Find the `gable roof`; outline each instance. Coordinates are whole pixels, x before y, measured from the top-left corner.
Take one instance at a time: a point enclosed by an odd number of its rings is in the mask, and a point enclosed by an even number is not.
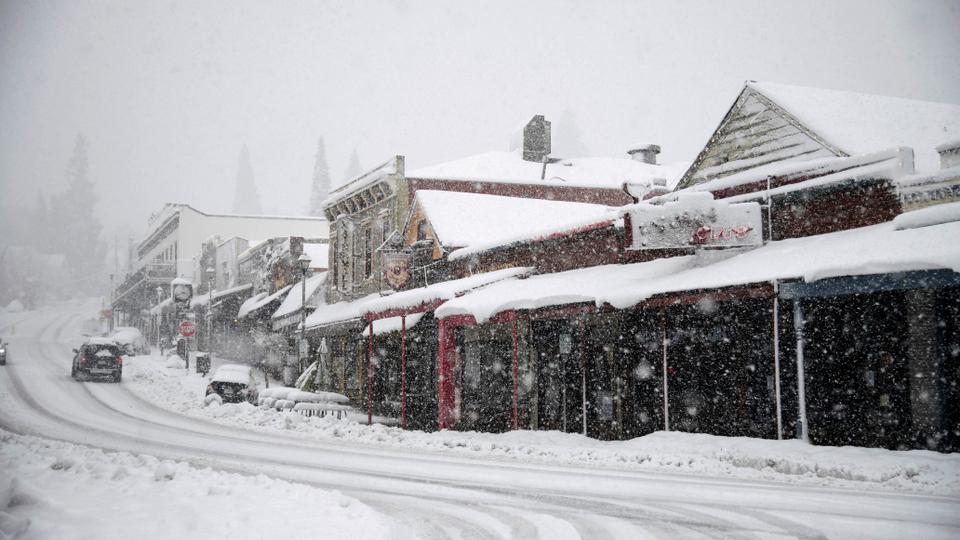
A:
[[[956,105],[850,92],[763,82],[748,81],[701,152],[679,181],[678,187],[683,188],[771,163],[865,154],[905,146],[914,149],[914,165],[918,171],[934,171],[940,166],[936,146],[960,136],[960,105]]]
[[[912,147],[915,153],[915,165],[918,170],[931,171],[939,168],[939,156],[935,147],[960,136],[960,105],[843,91],[751,81],[746,86],[756,89],[798,120],[802,124],[849,155],[866,153],[902,146]]]
[[[609,213],[609,206],[595,204],[511,197],[464,192],[417,190],[416,199],[427,218],[440,244],[445,247],[467,247],[474,244],[494,242],[528,232],[533,232],[604,217]]]

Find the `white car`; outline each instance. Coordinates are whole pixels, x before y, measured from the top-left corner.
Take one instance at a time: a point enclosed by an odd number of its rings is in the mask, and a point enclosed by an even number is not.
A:
[[[134,355],[145,355],[150,353],[149,345],[139,329],[132,327],[117,327],[111,335],[110,339],[117,343],[125,354],[129,356]]]
[[[223,402],[233,402],[237,403],[246,401],[252,404],[257,404],[258,390],[250,367],[236,364],[224,364],[219,367],[214,374],[206,390],[206,395],[210,396],[214,394],[218,395]]]

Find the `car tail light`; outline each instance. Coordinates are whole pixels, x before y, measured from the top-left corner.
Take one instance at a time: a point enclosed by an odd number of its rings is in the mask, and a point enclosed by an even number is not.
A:
[[[81,365],[85,365],[87,362],[87,358],[85,355],[80,357],[80,363]]]
[[[213,390],[212,384],[208,384],[207,388],[206,389],[206,394],[210,395],[208,394],[214,393],[214,388]]]
[[[123,362],[123,357],[118,355],[116,358],[117,362],[117,364],[122,366]]]

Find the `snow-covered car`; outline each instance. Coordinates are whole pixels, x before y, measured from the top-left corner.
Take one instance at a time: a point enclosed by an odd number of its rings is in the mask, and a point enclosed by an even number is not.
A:
[[[124,354],[129,355],[145,355],[150,353],[149,345],[139,329],[132,327],[117,327],[111,335],[110,339],[116,342],[121,348]]]
[[[119,345],[109,338],[92,337],[87,339],[78,349],[74,349],[75,354],[72,364],[71,376],[77,380],[85,379],[91,377],[106,378],[114,382],[120,382],[122,377],[122,351]]]
[[[223,402],[236,403],[246,401],[252,404],[257,404],[258,390],[250,367],[236,364],[224,364],[219,367],[214,374],[206,390],[206,396],[217,395]]]

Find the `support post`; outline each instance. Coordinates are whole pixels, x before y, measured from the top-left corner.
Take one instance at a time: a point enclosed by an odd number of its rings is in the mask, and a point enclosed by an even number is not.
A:
[[[453,333],[449,321],[441,319],[438,325],[439,342],[438,357],[438,429],[441,430],[453,427],[454,404],[454,376],[452,363]]]
[[[405,347],[406,337],[405,314],[401,318],[401,428],[406,429],[406,360]]]
[[[369,322],[368,344],[367,353],[367,393],[368,425],[372,425],[372,413],[373,383],[372,355],[373,343],[373,326],[374,322],[371,318]]]
[[[587,366],[585,350],[585,342],[586,338],[585,325],[583,319],[579,319],[580,330],[578,338],[579,344],[579,350],[581,373],[581,403],[582,425],[582,435],[586,437],[588,431],[587,408],[587,397],[586,376]]]
[[[664,307],[660,311],[661,327],[662,349],[662,375],[663,397],[664,431],[670,431],[669,412],[668,374],[667,351],[668,344],[666,324],[666,313]]]
[[[775,397],[777,439],[782,440],[782,402],[780,368],[779,320],[779,306],[778,283],[775,279],[773,285],[774,287],[772,333],[773,331],[772,341],[774,361],[774,375]]]
[[[513,356],[513,398],[512,421],[512,429],[517,431],[518,427],[518,326],[516,314],[515,313],[512,322]]]
[[[800,297],[794,300],[794,327],[796,338],[797,389],[798,391],[798,422],[799,438],[805,442],[809,442],[808,423],[806,411],[805,378],[804,351],[805,340],[804,333],[804,321]]]

